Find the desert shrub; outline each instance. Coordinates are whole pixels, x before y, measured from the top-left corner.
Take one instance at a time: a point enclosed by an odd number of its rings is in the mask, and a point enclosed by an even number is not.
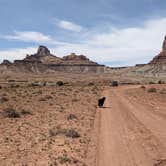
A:
[[[76,131],[73,129],[53,129],[49,130],[49,133],[50,137],[59,135],[63,135],[67,137],[76,138],[80,137],[80,134]]]
[[[18,84],[11,84],[10,87],[13,88],[17,88],[21,86]]]
[[[0,103],[3,103],[8,101],[9,99],[6,97],[0,97]]]
[[[76,138],[80,137],[80,134],[76,131],[74,129],[70,129],[66,131],[65,136],[67,137]]]
[[[20,113],[18,113],[15,109],[11,108],[7,108],[5,109],[4,110],[3,115],[8,118],[20,118]]]
[[[158,84],[164,84],[164,81],[160,80],[159,79]]]
[[[146,89],[146,87],[142,85],[140,88],[142,89]]]
[[[92,86],[96,85],[92,82],[88,83],[88,86]]]
[[[30,111],[26,110],[23,109],[21,112],[21,114],[26,115],[32,115],[32,113]]]
[[[71,163],[71,159],[66,155],[68,154],[63,154],[63,155],[58,157],[58,159],[60,163],[60,164]]]
[[[155,84],[155,82],[151,81],[149,81],[149,84]]]
[[[158,84],[162,84],[162,81],[160,80],[159,79]]]
[[[70,120],[77,119],[76,115],[72,114],[69,114],[67,118],[67,120]]]
[[[77,102],[81,99],[74,98],[73,100],[72,98],[72,102]]]
[[[117,86],[118,86],[118,81],[113,80],[112,82],[111,80],[111,86],[114,86],[112,87]]]
[[[2,86],[0,84],[0,89],[2,89]]]
[[[157,91],[157,89],[152,87],[153,88],[149,88],[148,91],[148,92],[152,93],[156,93]]]
[[[16,80],[11,79],[7,81],[11,83],[16,82]]]
[[[57,81],[56,84],[58,86],[63,86],[64,85],[63,81]]]

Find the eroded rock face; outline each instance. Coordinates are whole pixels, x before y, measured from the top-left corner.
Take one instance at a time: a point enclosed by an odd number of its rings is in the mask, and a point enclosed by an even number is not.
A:
[[[70,60],[89,60],[86,56],[82,55],[77,55],[74,53],[69,54],[71,55],[65,56],[63,58],[65,61]]]
[[[11,65],[12,63],[10,61],[6,60],[5,59],[2,63],[2,65]]]
[[[15,60],[10,66],[8,64],[10,63],[7,61],[5,61],[3,66],[9,69],[9,67],[13,71],[28,72],[37,73],[50,72],[48,71],[55,72],[53,71],[70,72],[75,72],[79,73],[88,72],[93,72],[95,73],[100,72],[104,72],[104,66],[102,65],[100,65],[95,62],[89,60],[86,56],[82,55],[76,55],[75,53],[71,53],[71,54],[62,58],[57,57],[51,53],[47,47],[43,46],[39,46],[39,47],[36,54],[30,55],[27,54],[26,58],[25,58],[22,60]]]
[[[56,63],[58,64],[62,61],[61,58],[59,58],[50,53],[50,51],[47,47],[43,46],[39,46],[38,50],[36,51],[38,52],[32,55],[27,55],[25,59],[24,60],[24,61],[35,62],[40,62],[46,64],[52,64]]]
[[[82,55],[77,55],[74,53],[69,54],[71,55],[65,56],[63,58],[63,64],[85,64],[89,65],[87,64],[91,65],[94,64],[92,65],[96,65],[98,64],[94,62],[89,60],[86,56]]]
[[[162,51],[166,51],[166,35],[163,43]]]
[[[166,35],[163,42],[162,50],[158,55],[153,58],[153,60],[148,64],[154,64],[152,65],[157,64],[166,64]]]
[[[47,47],[43,46],[39,46],[38,50],[36,55],[39,56],[47,56],[51,55],[49,49]]]

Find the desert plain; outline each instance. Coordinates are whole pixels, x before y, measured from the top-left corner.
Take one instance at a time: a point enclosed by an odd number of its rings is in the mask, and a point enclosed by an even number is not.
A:
[[[68,74],[62,73],[42,75],[44,74],[5,75],[1,76],[0,83],[1,88],[0,91],[0,162],[2,166],[61,166],[91,166],[95,165],[102,166],[121,166],[166,166],[166,134],[165,130],[166,126],[166,108],[166,86],[163,82],[159,84],[151,82],[158,79],[146,78],[150,82],[139,81],[138,77],[131,77],[127,79],[123,79],[120,73],[115,70],[116,74]],[[103,96],[106,96],[106,101],[103,108],[98,108],[97,103],[98,99]],[[109,82],[113,79],[119,80],[119,87],[111,87]]]

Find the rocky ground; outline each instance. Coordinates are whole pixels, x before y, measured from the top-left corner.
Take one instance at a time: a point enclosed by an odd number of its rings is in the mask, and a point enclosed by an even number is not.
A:
[[[31,82],[24,81],[19,78],[15,80],[7,78],[1,78],[0,97],[0,166],[34,166],[38,165],[42,166],[71,165],[86,166],[87,150],[91,140],[91,132],[93,128],[94,120],[96,111],[97,101],[103,88],[87,82],[83,85],[75,83],[73,86],[71,83],[59,86],[53,81],[45,86],[39,78],[40,83],[36,81],[38,78],[32,78]]]

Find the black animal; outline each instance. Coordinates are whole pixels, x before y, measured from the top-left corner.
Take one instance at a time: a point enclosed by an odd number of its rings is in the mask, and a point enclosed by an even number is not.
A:
[[[106,97],[103,97],[98,100],[98,105],[99,107],[103,107]]]

